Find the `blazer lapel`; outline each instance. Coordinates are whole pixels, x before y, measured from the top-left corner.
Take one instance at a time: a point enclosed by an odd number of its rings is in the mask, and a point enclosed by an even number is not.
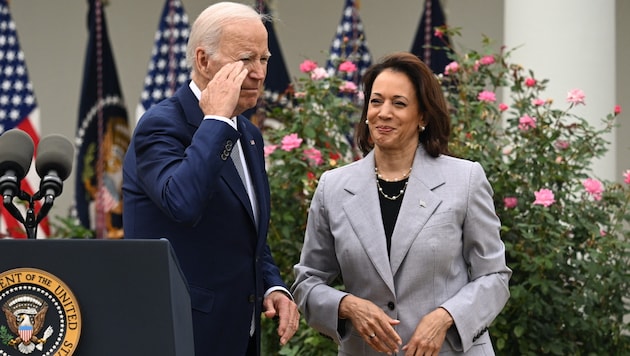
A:
[[[386,240],[382,220],[379,199],[375,180],[373,152],[370,152],[365,158],[355,163],[358,169],[357,172],[352,172],[357,178],[350,181],[344,189],[353,195],[348,201],[343,204],[343,208],[348,220],[367,255],[380,276],[390,289],[393,294],[395,294],[393,275],[389,267],[389,258],[387,254]]]
[[[425,224],[441,203],[443,201],[431,191],[446,182],[445,181],[439,169],[435,164],[435,159],[429,156],[420,145],[414,160],[412,172],[408,186],[404,196],[398,217],[397,222],[392,235],[392,242],[390,259],[392,274],[395,275],[405,258],[411,246]]]

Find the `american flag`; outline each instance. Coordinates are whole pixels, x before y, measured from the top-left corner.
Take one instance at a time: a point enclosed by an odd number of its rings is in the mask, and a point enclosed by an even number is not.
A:
[[[371,64],[372,58],[367,46],[367,42],[362,23],[358,13],[359,7],[358,0],[346,0],[340,24],[338,25],[336,33],[331,45],[329,57],[326,67],[328,74],[332,76],[336,74],[337,68],[341,61],[350,60],[357,66],[357,71],[352,73],[346,73],[344,79],[352,81],[358,86],[361,84],[361,78],[367,69]]]
[[[76,163],[75,208],[73,212],[83,227],[94,230],[97,238],[122,238],[122,164],[130,139],[130,133],[126,108],[120,87],[112,50],[109,42],[105,16],[100,0],[88,0],[89,4],[88,22],[89,36],[85,60],[84,72],[75,145],[77,153]]]
[[[136,112],[136,121],[140,118],[149,107],[170,96],[182,85],[187,83],[189,79],[189,72],[186,61],[186,48],[190,29],[188,17],[180,0],[166,0],[164,6],[158,28],[155,34],[154,43],[142,94]]]
[[[440,74],[444,72],[445,66],[451,61],[448,57],[448,52],[442,48],[450,43],[448,36],[444,35],[441,38],[435,35],[435,28],[446,25],[445,18],[439,0],[426,0],[420,22],[412,46],[411,52],[416,55],[425,62],[425,64],[431,68],[435,74]]]
[[[40,135],[39,111],[31,82],[29,78],[23,52],[20,47],[14,22],[11,17],[7,1],[0,0],[0,134],[8,130],[16,128],[25,131],[33,140],[36,148],[38,144]],[[7,235],[14,237],[26,237],[23,227],[0,203],[0,237]],[[21,182],[21,189],[31,196],[39,189],[39,178],[34,169],[31,169],[25,178]],[[47,217],[39,225],[37,237],[49,236],[50,232]],[[35,208],[37,212],[41,205],[37,201]]]

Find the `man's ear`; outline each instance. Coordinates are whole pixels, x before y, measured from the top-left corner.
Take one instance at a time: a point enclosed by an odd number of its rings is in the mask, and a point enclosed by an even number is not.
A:
[[[194,65],[196,68],[198,73],[207,74],[208,72],[208,67],[210,63],[209,56],[202,47],[197,47],[195,50],[195,61]]]

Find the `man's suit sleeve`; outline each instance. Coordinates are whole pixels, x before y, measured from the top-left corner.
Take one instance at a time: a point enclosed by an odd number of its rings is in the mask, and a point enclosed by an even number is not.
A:
[[[239,133],[227,124],[216,120],[203,120],[196,131],[185,120],[175,108],[168,108],[162,111],[154,111],[153,116],[143,118],[136,129],[135,136],[135,149],[139,182],[152,201],[167,215],[176,222],[193,225],[201,218],[213,189],[216,189],[222,168],[226,161],[220,157],[228,141],[236,143]]]

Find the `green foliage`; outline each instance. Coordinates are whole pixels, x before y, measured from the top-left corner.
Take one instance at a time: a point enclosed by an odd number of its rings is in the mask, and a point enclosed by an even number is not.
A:
[[[50,224],[53,230],[52,236],[56,238],[95,238],[95,232],[82,226],[79,221],[75,218],[69,216],[65,217],[55,216],[55,220],[50,219]]]
[[[12,334],[11,334],[6,326],[2,325],[1,327],[0,325],[0,342],[5,345],[8,345],[9,343],[13,338]]]
[[[510,300],[493,325],[491,332],[499,354],[514,355],[575,355],[604,354],[617,355],[630,353],[630,326],[622,320],[629,313],[628,302],[630,298],[629,213],[630,185],[598,180],[595,172],[590,172],[591,163],[607,151],[607,143],[603,137],[614,128],[619,107],[603,119],[599,128],[573,113],[575,106],[583,104],[583,92],[574,90],[562,110],[553,108],[553,101],[540,99],[549,81],[537,79],[534,73],[508,61],[510,52],[492,53],[491,42],[486,37],[482,51],[453,52],[454,70],[441,77],[446,97],[452,108],[453,135],[450,148],[455,155],[481,162],[495,191],[495,205],[502,222],[501,236],[506,246],[508,265],[513,269]],[[548,206],[533,204],[540,189],[550,189],[556,202]],[[479,94],[484,91],[505,95],[510,108],[490,100],[480,100]],[[589,192],[586,179],[596,179],[594,188]],[[528,118],[536,118],[533,125],[527,126]]]
[[[294,282],[293,266],[299,261],[304,235],[308,208],[319,178],[324,171],[350,162],[355,158],[349,136],[353,124],[359,116],[359,110],[355,102],[354,93],[340,95],[339,88],[346,82],[338,76],[311,79],[312,70],[308,70],[309,77],[299,79],[295,85],[295,92],[289,99],[290,105],[276,109],[267,116],[282,123],[281,128],[265,130],[267,164],[271,193],[271,219],[268,240],[276,262],[280,269],[283,279],[290,285]],[[270,355],[274,354],[307,356],[336,355],[337,347],[332,340],[321,335],[312,329],[302,320],[300,328],[289,344],[279,350],[277,340],[275,323],[265,322],[265,337],[263,343],[263,354]]]

